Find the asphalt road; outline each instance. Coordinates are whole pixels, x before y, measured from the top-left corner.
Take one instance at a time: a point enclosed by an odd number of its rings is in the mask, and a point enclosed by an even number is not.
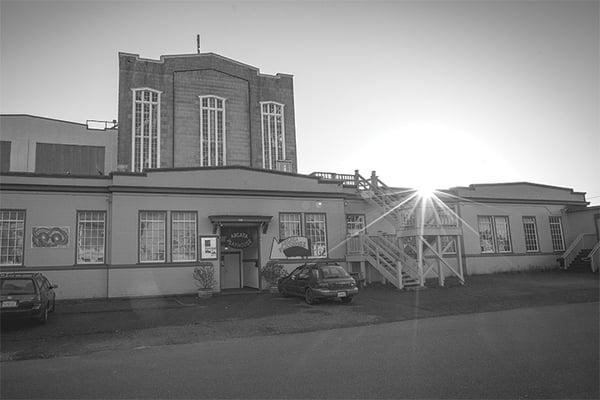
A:
[[[1,366],[1,398],[199,398],[451,398],[599,398],[599,303],[586,303],[444,317],[296,334],[254,337],[190,344],[152,347],[123,351],[108,351],[79,356],[49,359],[3,362]]]

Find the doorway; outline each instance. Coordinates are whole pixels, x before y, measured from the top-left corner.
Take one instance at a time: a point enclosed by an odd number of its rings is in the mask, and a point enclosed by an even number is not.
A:
[[[252,225],[232,225],[224,226],[220,228],[221,246],[221,289],[242,288],[247,288],[260,289],[259,284],[260,236],[259,228],[256,224]]]
[[[220,273],[221,289],[232,289],[241,288],[242,278],[242,253],[239,251],[231,252],[222,252],[221,256]]]

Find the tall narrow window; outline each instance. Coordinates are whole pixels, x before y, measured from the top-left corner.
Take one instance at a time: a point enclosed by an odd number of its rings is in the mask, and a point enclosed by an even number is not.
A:
[[[139,211],[139,262],[162,262],[166,261],[165,256],[166,252],[165,248],[166,212],[162,211]]]
[[[25,211],[21,210],[0,210],[0,265],[6,266],[17,265],[23,265],[24,232],[25,226]]]
[[[274,170],[278,168],[278,161],[286,161],[286,156],[284,122],[284,105],[279,103],[271,102],[261,102],[262,126],[263,160],[263,168]],[[286,163],[279,163],[282,166],[278,169],[286,170],[289,169]]]
[[[293,236],[302,236],[301,227],[301,213],[280,213],[280,240]]]
[[[525,243],[526,251],[529,252],[535,252],[539,251],[537,232],[536,223],[535,217],[523,217],[523,223]]]
[[[132,154],[132,171],[138,172],[148,168],[158,168],[160,164],[160,96],[161,92],[147,88],[142,88],[138,89],[132,89],[133,93]]]
[[[196,244],[197,240],[196,235],[196,224],[197,216],[196,212],[173,211],[171,214],[171,245],[172,261],[175,262],[196,261]]]
[[[509,223],[508,217],[504,216],[478,216],[478,224],[480,240],[481,253],[506,253],[512,251]]]
[[[226,99],[215,96],[200,96],[200,150],[201,166],[219,166],[226,165],[226,145],[225,122],[225,103]]]
[[[565,251],[564,242],[562,225],[561,216],[550,216],[549,218],[551,238],[554,251]]]
[[[310,239],[312,248],[312,257],[327,257],[327,238],[326,215],[321,213],[305,213],[305,235]]]
[[[77,214],[77,249],[76,264],[100,264],[105,262],[104,256],[105,252],[105,227],[106,213],[103,211],[79,211]]]

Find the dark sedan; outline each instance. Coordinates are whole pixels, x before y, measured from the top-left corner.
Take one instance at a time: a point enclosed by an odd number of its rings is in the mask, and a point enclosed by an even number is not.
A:
[[[298,267],[287,276],[280,279],[278,283],[279,292],[285,296],[291,295],[303,297],[307,304],[313,304],[320,299],[339,299],[345,303],[351,302],[353,297],[358,293],[358,288],[354,279],[338,264],[324,264],[315,263],[311,264],[305,264]]]
[[[55,294],[53,289],[58,286],[50,284],[46,278],[41,273],[5,273],[0,275],[0,316],[3,318],[31,318],[43,323],[47,322],[48,313],[54,311],[55,307]]]

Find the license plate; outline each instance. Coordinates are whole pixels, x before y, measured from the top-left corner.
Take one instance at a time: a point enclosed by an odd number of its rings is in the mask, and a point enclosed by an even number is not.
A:
[[[346,292],[338,292],[337,295],[337,297],[346,297]]]
[[[2,308],[12,308],[17,307],[17,301],[3,301],[2,304]]]

